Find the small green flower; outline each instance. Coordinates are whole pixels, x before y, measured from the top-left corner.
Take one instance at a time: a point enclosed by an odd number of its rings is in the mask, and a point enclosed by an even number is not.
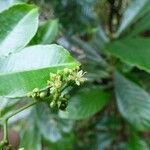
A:
[[[55,81],[56,80],[60,80],[61,76],[58,74],[50,73],[50,80]]]
[[[84,83],[87,79],[83,77],[83,76],[87,73],[82,71],[84,70],[80,70],[77,74],[76,76],[75,83],[79,86]]]
[[[63,72],[65,75],[70,74],[74,71],[73,70],[68,68],[64,68]]]
[[[33,89],[34,94],[35,93],[38,93],[40,91],[39,88],[37,88]]]
[[[53,87],[57,89],[61,87],[62,83],[61,78],[61,76],[56,74],[50,74],[50,80],[47,81],[48,85],[51,87]]]
[[[72,72],[74,73],[68,76],[68,80],[73,82],[77,85],[79,86],[84,83],[87,79],[83,77],[86,73],[87,72],[83,72],[83,70],[78,71],[80,72]]]

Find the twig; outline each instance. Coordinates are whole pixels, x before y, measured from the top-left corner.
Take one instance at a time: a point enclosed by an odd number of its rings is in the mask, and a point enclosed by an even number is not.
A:
[[[14,113],[10,114],[3,119],[2,118],[3,124],[3,129],[4,133],[2,141],[0,143],[0,148],[2,148],[3,150],[4,146],[9,146],[8,134],[7,123],[8,125],[8,120],[12,117],[24,110],[38,103],[38,101],[33,101],[33,102],[26,105],[13,112]]]

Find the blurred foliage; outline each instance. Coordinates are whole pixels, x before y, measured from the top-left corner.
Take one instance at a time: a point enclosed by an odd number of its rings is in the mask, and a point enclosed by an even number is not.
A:
[[[12,121],[11,126],[19,132],[23,141],[20,146],[26,149],[39,150],[37,149],[52,150],[146,150],[150,149],[150,97],[149,93],[150,87],[149,81],[150,65],[150,0],[28,0],[27,3],[33,3],[39,6],[40,10],[40,25],[37,33],[28,45],[39,44],[44,44],[57,43],[67,48],[82,64],[82,68],[87,71],[87,75],[88,81],[81,89],[77,88],[73,89],[71,98],[66,112],[61,112],[51,111],[47,105],[38,105],[25,115],[27,117],[23,120],[18,122],[22,117],[15,118],[18,121]],[[4,100],[0,106],[2,114],[13,108],[16,102],[9,103],[6,107],[8,100]],[[6,9],[2,1],[0,9]]]
[[[81,0],[83,1],[77,0],[57,0],[59,1],[54,0],[48,1],[48,0],[45,2],[49,2],[50,6],[51,4],[54,10],[54,16],[58,18],[59,18],[60,22],[66,30],[67,30],[68,34],[77,33],[84,33],[90,31],[92,26],[95,24],[94,15],[92,12],[92,9],[95,3],[95,0]]]

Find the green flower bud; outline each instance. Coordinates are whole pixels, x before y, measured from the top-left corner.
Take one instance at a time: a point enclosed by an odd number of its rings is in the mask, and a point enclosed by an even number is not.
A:
[[[28,92],[27,95],[27,97],[31,98],[32,96],[32,92]]]
[[[36,93],[32,93],[32,98],[37,98],[37,94]]]
[[[53,94],[53,100],[57,101],[59,98],[61,94],[62,93],[57,92]]]
[[[53,108],[56,106],[56,102],[54,101],[53,100],[50,104],[50,107]]]
[[[62,83],[61,81],[55,81],[54,87],[57,89],[61,87]]]
[[[74,71],[73,70],[68,68],[64,68],[63,73],[66,74],[70,74]]]
[[[57,103],[58,107],[59,108],[61,104],[61,103],[60,99]]]
[[[34,88],[36,89],[32,89],[34,90],[32,91],[36,93],[40,91],[39,90],[38,88]]]
[[[46,92],[41,92],[39,96],[41,98],[45,98],[47,96]]]
[[[50,73],[50,79],[53,80],[57,75],[58,74]]]
[[[67,101],[62,101],[59,107],[59,109],[63,111],[66,110],[68,103]]]

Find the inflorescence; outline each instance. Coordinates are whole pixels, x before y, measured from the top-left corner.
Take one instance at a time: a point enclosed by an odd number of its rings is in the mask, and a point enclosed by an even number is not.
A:
[[[86,72],[83,72],[83,70],[79,70],[79,67],[72,69],[66,68],[61,71],[59,71],[56,73],[50,73],[50,78],[47,82],[48,87],[46,90],[42,91],[41,91],[37,88],[33,89],[33,91],[28,93],[27,96],[31,98],[33,98],[37,100],[43,100],[48,99],[49,104],[51,108],[57,108],[61,110],[65,110],[68,104],[69,97],[69,93],[67,93],[67,89],[71,87],[78,86],[79,86],[84,83],[87,79],[84,76]]]

